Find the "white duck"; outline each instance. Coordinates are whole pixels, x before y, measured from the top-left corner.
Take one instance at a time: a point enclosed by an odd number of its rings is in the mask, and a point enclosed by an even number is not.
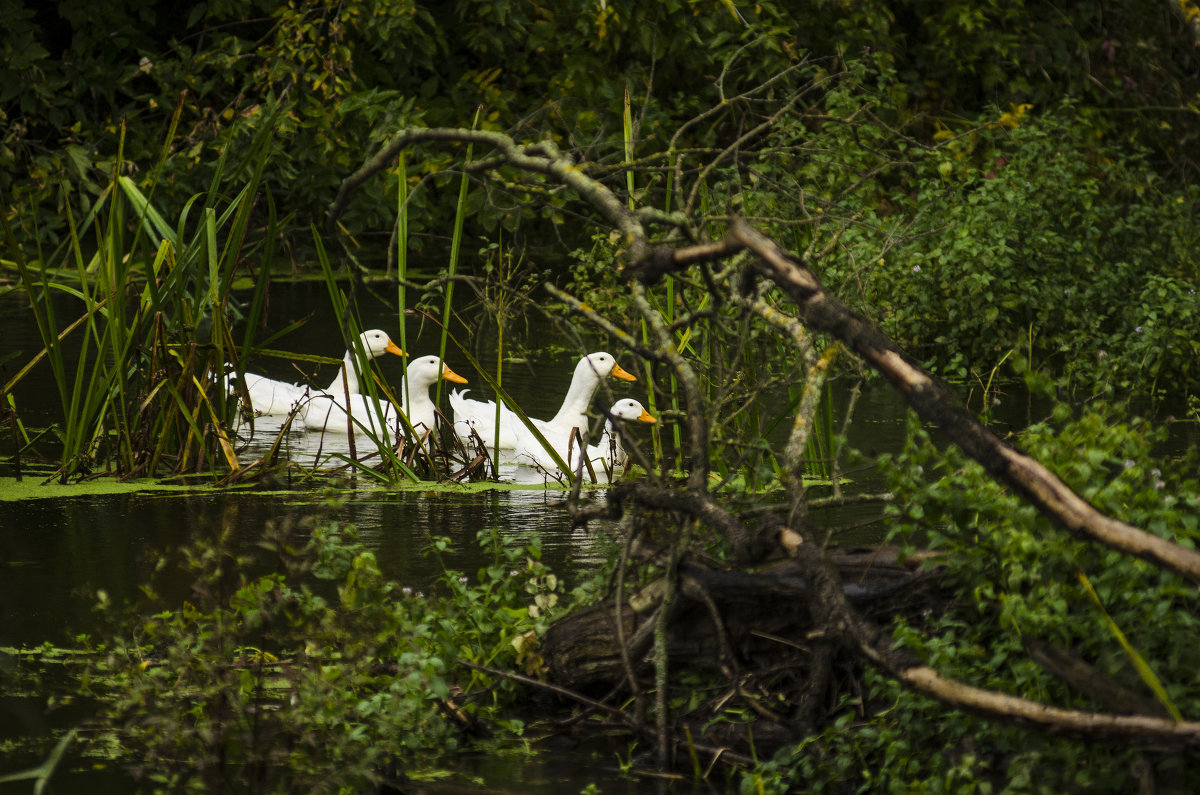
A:
[[[557,414],[551,420],[530,420],[556,449],[566,449],[568,441],[577,428],[581,437],[586,439],[588,432],[587,410],[603,377],[611,377],[629,381],[637,381],[635,377],[620,367],[613,356],[605,352],[596,352],[583,356],[576,366],[568,391]],[[450,393],[450,404],[453,410],[455,433],[468,444],[473,429],[488,446],[496,442],[496,403],[472,400],[465,397],[466,389]],[[540,446],[514,412],[501,405],[498,448],[513,451]]]
[[[454,372],[436,356],[430,355],[412,360],[406,368],[407,396],[402,387],[399,391],[400,409],[418,435],[435,430],[435,405],[429,394],[430,388],[440,379],[458,383],[467,383],[466,379]],[[303,405],[300,412],[306,429],[323,431],[327,428],[344,432],[348,428],[347,413],[370,429],[379,427],[380,415],[373,400],[368,396],[351,394],[348,413],[346,396],[334,393],[315,395]],[[379,399],[379,407],[383,412],[382,419],[385,427],[395,427],[398,423],[396,407],[386,399]]]
[[[620,436],[615,427],[614,419],[633,420],[650,424],[657,424],[657,419],[650,414],[638,400],[627,398],[615,402],[609,409],[609,418],[606,422],[598,445],[587,447],[587,457],[599,473],[600,464],[604,469],[614,472],[625,469],[628,460],[628,455],[622,444]],[[574,467],[577,463],[577,459],[570,462]]]
[[[289,414],[307,393],[316,391],[304,386],[271,379],[264,376],[247,372],[243,377],[243,382],[249,395],[251,406],[256,416]],[[383,330],[373,329],[360,334],[361,347],[369,361],[387,353],[404,356],[403,352]],[[359,394],[360,386],[354,363],[356,352],[353,348],[346,351],[343,364],[333,382],[325,392],[336,394],[344,394],[348,390],[350,394]],[[342,379],[342,369],[346,372],[346,385]]]
[[[609,418],[606,422],[598,444],[586,446],[586,459],[598,482],[609,482],[625,470],[628,458],[615,426],[615,420],[634,420],[652,424],[658,422],[636,399],[627,398],[615,402],[608,411]],[[541,445],[521,450],[517,458],[518,463],[534,467],[541,471],[557,475],[559,469]],[[585,480],[590,477],[587,464],[581,466],[580,450],[575,446],[571,446],[570,457],[565,447],[557,450],[562,458],[570,464],[573,473],[580,470]]]

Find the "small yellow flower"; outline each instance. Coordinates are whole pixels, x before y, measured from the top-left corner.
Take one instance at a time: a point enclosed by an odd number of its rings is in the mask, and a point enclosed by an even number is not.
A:
[[[936,122],[936,130],[933,136],[933,141],[942,141],[951,139],[955,137],[955,133],[939,121],[940,122]]]
[[[999,120],[1000,124],[1011,129],[1017,128],[1021,123],[1028,111],[1032,109],[1032,105],[1023,103],[1018,105],[1010,102],[1010,111],[1002,114]]]

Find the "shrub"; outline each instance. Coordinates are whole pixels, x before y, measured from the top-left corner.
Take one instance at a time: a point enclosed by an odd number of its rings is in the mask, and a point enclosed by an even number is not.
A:
[[[120,731],[122,761],[159,791],[345,791],[394,779],[396,769],[425,769],[457,747],[472,719],[485,716],[491,725],[519,733],[523,725],[502,715],[507,689],[455,665],[458,658],[515,665],[519,657],[534,659],[521,637],[543,624],[556,599],[557,580],[538,562],[539,546],[506,547],[495,532],[479,535],[494,561],[473,585],[467,577],[448,571],[438,592],[427,595],[387,580],[350,526],[319,525],[305,542],[293,521],[270,526],[261,545],[275,560],[241,558],[230,553],[223,543],[200,543],[184,552],[184,567],[195,576],[191,598],[178,607],[163,609],[162,600],[148,590],[155,614],[126,623],[127,633],[108,641],[109,661],[92,685],[109,689],[106,722]],[[435,539],[434,550],[447,550],[449,540]]]
[[[1004,489],[955,449],[938,453],[926,432],[914,425],[906,450],[883,464],[898,498],[891,512],[897,538],[943,550],[943,576],[954,588],[955,607],[921,625],[899,624],[893,637],[945,674],[974,684],[1068,708],[1105,711],[1107,707],[1070,688],[1036,665],[1024,648],[1032,640],[1047,641],[1069,650],[1115,681],[1154,703],[1153,689],[1110,627],[1118,627],[1163,685],[1160,705],[1169,703],[1186,715],[1200,709],[1200,690],[1194,676],[1200,653],[1189,640],[1199,630],[1195,588],[1172,574],[1097,545],[1077,541]],[[870,669],[864,673],[865,696],[845,702],[836,727],[776,757],[773,764],[819,790],[826,784],[861,792],[1001,792],[1128,791],[1135,786],[1136,759],[1185,790],[1197,786],[1181,769],[1178,757],[1030,733],[1021,728],[952,711],[903,689],[885,676]],[[1061,407],[1054,422],[1032,426],[1021,441],[1028,452],[1047,464],[1100,510],[1189,546],[1200,538],[1195,454],[1174,460],[1154,456],[1167,437],[1164,429],[1138,420],[1127,421],[1121,406],[1100,406],[1070,421]],[[1089,584],[1103,608],[1089,594]]]

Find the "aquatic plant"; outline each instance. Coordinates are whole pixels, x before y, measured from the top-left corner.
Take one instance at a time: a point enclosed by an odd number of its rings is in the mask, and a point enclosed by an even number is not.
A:
[[[270,523],[255,555],[232,554],[225,534],[182,550],[180,562],[163,561],[163,571],[181,570],[192,579],[191,592],[183,605],[164,604],[151,584],[146,587],[147,601],[127,617],[113,605],[116,634],[92,642],[105,651],[90,681],[108,704],[100,723],[100,743],[113,731],[120,740],[116,761],[157,791],[306,792],[391,785],[437,771],[438,762],[471,736],[493,732],[520,733],[524,725],[509,714],[511,685],[494,682],[469,664],[536,665],[520,639],[544,626],[557,600],[557,580],[540,561],[540,544],[509,544],[493,530],[481,530],[478,541],[490,562],[473,576],[449,570],[432,590],[402,586],[385,578],[352,527],[320,520],[309,536],[293,518]],[[450,538],[432,538],[429,552],[440,556],[452,548]]]
[[[227,430],[232,408],[224,390],[225,362],[236,353],[232,324],[243,319],[252,327],[262,306],[263,279],[247,313],[231,295],[234,279],[256,257],[260,273],[269,267],[278,230],[269,193],[260,197],[261,175],[274,121],[270,116],[238,160],[224,153],[208,192],[192,197],[171,224],[153,202],[157,166],[141,185],[127,175],[119,146],[108,187],[82,219],[75,218],[69,195],[64,195],[72,228],[66,247],[37,262],[26,261],[18,247],[11,247],[44,347],[30,362],[51,367],[63,418],[53,430],[59,444],[59,467],[54,476],[63,482],[105,470],[128,476],[240,468],[233,442]],[[266,229],[250,231],[261,203],[267,206]],[[30,371],[27,365],[2,388],[6,394]]]

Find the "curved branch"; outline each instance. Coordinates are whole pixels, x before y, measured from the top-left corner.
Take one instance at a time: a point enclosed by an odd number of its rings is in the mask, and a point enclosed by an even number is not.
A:
[[[813,593],[809,602],[818,624],[843,645],[856,650],[865,658],[909,688],[955,708],[966,710],[985,717],[1024,725],[1051,733],[1095,740],[1125,740],[1142,746],[1165,747],[1200,746],[1200,722],[1179,721],[1144,715],[1113,715],[1060,708],[1024,698],[975,687],[946,677],[915,659],[908,651],[895,647],[889,635],[857,613],[848,602],[839,577],[814,544],[803,541],[790,549]]]
[[[836,336],[884,375],[923,419],[937,423],[952,441],[987,469],[996,479],[1014,488],[1048,517],[1072,533],[1167,568],[1195,582],[1200,582],[1200,554],[1101,513],[1037,460],[1009,446],[961,407],[947,388],[901,352],[892,341],[829,294],[809,269],[782,251],[776,244],[744,224],[735,223],[730,234],[760,256],[760,269],[797,302],[811,327]]]
[[[484,161],[493,168],[507,165],[544,176],[574,190],[612,225],[627,236],[627,243],[640,256],[645,240],[645,233],[640,219],[606,186],[585,174],[569,157],[563,155],[552,142],[546,141],[520,146],[509,136],[497,132],[456,128],[409,128],[399,132],[374,156],[342,182],[337,195],[327,212],[326,227],[331,230],[347,206],[355,190],[374,175],[386,169],[402,150],[419,143],[430,142],[469,143],[489,146],[497,150],[497,154]]]
[[[952,706],[989,717],[998,717],[1051,733],[1093,740],[1124,740],[1143,745],[1172,748],[1200,746],[1200,723],[1140,715],[1114,715],[1059,708],[1027,699],[978,688],[944,677],[929,666],[917,666],[894,671],[898,679],[912,689]]]

